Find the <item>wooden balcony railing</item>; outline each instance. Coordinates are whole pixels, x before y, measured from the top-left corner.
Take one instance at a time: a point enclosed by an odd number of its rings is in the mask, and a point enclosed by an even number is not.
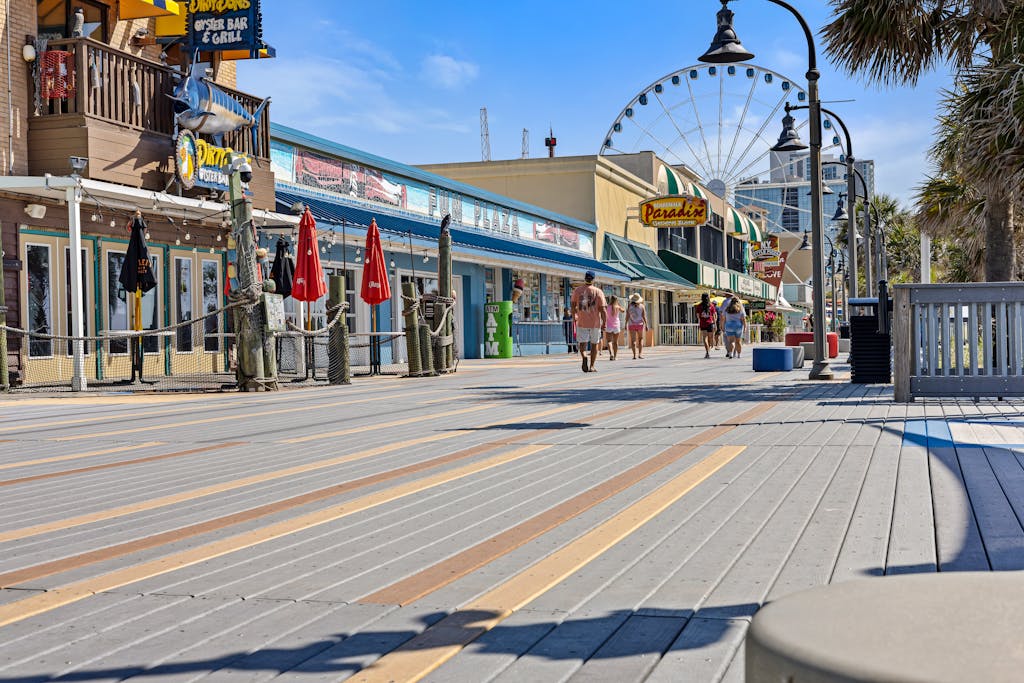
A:
[[[36,116],[57,117],[70,114],[81,114],[118,125],[169,136],[174,134],[174,103],[169,96],[183,76],[179,70],[121,51],[89,38],[50,40],[47,51],[61,51],[69,53],[67,80],[73,87],[66,98],[41,100]],[[236,151],[263,158],[269,158],[270,126],[268,106],[258,125],[256,147],[254,148],[251,131],[247,129],[225,134],[224,144]],[[219,84],[216,86],[236,99],[250,113],[255,112],[262,99]]]

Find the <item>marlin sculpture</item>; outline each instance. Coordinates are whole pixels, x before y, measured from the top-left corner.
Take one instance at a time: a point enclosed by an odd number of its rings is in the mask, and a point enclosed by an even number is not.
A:
[[[262,101],[254,112],[250,113],[233,97],[222,90],[205,75],[205,69],[194,63],[190,74],[178,83],[171,97],[175,102],[175,117],[178,126],[196,133],[204,133],[212,136],[218,146],[223,146],[223,134],[246,128],[250,129],[253,142],[253,153],[258,155],[258,128],[261,117],[270,101],[269,97]]]

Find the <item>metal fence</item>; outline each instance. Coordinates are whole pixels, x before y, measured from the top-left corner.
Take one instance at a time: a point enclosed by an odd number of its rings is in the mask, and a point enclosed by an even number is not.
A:
[[[512,328],[512,337],[516,355],[523,355],[523,347],[534,347],[542,353],[563,352],[575,343],[575,335],[572,321],[513,321]]]
[[[685,324],[664,324],[658,326],[658,339],[660,345],[675,346],[701,346],[703,342],[700,336],[700,331],[697,323],[687,323]],[[755,344],[763,342],[764,325],[760,324],[749,325],[743,339],[744,343]]]
[[[966,283],[962,284],[898,285],[894,287],[893,329],[895,400],[908,402],[917,397],[941,397],[1024,396],[1024,283]]]

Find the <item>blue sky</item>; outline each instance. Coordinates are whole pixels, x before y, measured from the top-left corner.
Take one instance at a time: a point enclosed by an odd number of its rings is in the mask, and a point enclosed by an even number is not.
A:
[[[328,3],[316,0],[263,0],[264,36],[277,50],[277,59],[239,63],[239,87],[254,94],[273,96],[272,120],[408,164],[480,160],[479,109],[487,106],[492,160],[521,157],[522,129],[530,130],[530,157],[547,155],[543,143],[551,125],[558,140],[557,155],[595,154],[622,108],[650,82],[696,62],[714,34],[718,0],[605,2],[426,3],[403,0]],[[855,99],[830,105],[850,127],[856,157],[876,160],[876,189],[908,204],[928,170],[926,152],[933,134],[939,90],[949,84],[948,73],[930,74],[915,87],[883,90],[837,72],[817,42],[823,101]],[[804,83],[806,44],[798,22],[782,8],[763,0],[735,0],[736,29],[744,45],[757,56],[753,63]],[[829,20],[830,8],[820,0],[792,0],[815,32]],[[775,136],[782,125],[773,121],[768,128]]]

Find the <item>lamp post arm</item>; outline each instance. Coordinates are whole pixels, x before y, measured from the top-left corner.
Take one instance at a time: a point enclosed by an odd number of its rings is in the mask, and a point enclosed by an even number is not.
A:
[[[770,2],[786,9],[797,18],[804,32],[808,46],[808,62],[810,71],[817,71],[816,60],[816,53],[813,38],[813,33],[803,17],[794,7],[781,0],[767,0]]]
[[[865,199],[867,198],[867,189],[866,182],[860,172],[854,167],[854,175],[860,182],[863,190],[863,194],[855,195]],[[830,161],[823,161],[821,165],[831,165],[846,166],[846,162]]]
[[[827,108],[821,107],[821,111],[829,115],[834,118],[843,130],[846,141],[846,152],[848,157],[853,157],[852,140],[848,130],[845,124],[839,116]],[[810,105],[787,105],[787,111],[793,111],[806,109],[810,109]],[[841,162],[822,162],[826,164],[837,164]]]

